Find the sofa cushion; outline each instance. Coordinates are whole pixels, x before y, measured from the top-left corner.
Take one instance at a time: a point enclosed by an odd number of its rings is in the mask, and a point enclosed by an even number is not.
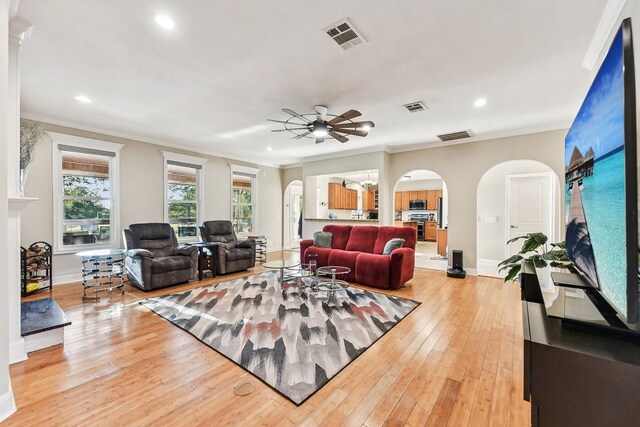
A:
[[[356,282],[369,286],[382,289],[388,289],[390,286],[390,272],[391,258],[390,256],[361,253],[356,260]]]
[[[318,231],[320,232],[315,232],[313,235],[313,246],[325,248],[331,248],[332,237],[332,233],[330,232]]]
[[[356,280],[356,259],[362,252],[348,251],[337,249],[333,249],[329,255],[328,260],[328,266],[338,266],[347,267],[351,269],[350,273],[343,275],[336,276],[341,279],[346,281],[353,282]]]
[[[386,243],[383,250],[383,255],[390,255],[392,251],[399,248],[403,246],[404,242],[404,239],[400,238],[393,238]]]
[[[308,262],[310,253],[317,255],[317,266],[328,266],[328,261],[329,255],[332,249],[328,248],[322,248],[311,246],[306,249],[304,256],[304,259]]]
[[[349,225],[336,225],[328,224],[323,227],[323,231],[332,233],[332,238],[331,247],[335,249],[345,249],[351,233],[353,227]]]
[[[411,227],[380,226],[378,229],[377,237],[373,251],[374,254],[383,254],[386,243],[393,238],[401,238],[405,240],[403,247],[409,248],[415,250],[415,248],[417,237],[417,232],[415,228]]]
[[[350,237],[345,249],[348,251],[356,251],[368,253],[373,253],[379,226],[354,226],[351,231]]]
[[[178,270],[187,269],[191,269],[193,265],[191,257],[187,256],[168,256],[166,257],[158,257],[153,259],[153,263],[151,269],[152,273],[163,273]]]
[[[250,248],[241,248],[235,247],[235,248],[228,250],[226,256],[226,261],[235,261],[240,260],[249,259],[253,257],[253,250]]]

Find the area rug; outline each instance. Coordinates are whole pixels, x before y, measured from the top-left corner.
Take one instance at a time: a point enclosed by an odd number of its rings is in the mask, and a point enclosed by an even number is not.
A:
[[[297,405],[302,403],[418,306],[419,302],[352,287],[331,291],[313,291],[299,280],[280,283],[275,273],[264,273],[178,293],[146,299],[141,304],[177,326],[190,333],[202,342],[248,371]]]

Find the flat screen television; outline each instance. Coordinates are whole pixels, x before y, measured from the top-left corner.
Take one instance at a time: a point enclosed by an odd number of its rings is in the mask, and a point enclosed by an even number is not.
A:
[[[599,292],[625,323],[638,323],[639,300],[638,285],[638,234],[636,124],[634,62],[630,19],[625,19],[617,33],[601,66],[565,139],[566,214],[567,218],[566,237],[568,255],[584,279]]]

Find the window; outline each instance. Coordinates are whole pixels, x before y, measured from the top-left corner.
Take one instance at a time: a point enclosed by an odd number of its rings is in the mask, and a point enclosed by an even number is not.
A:
[[[119,153],[122,145],[58,134],[52,134],[54,141],[54,163],[55,209],[54,213],[55,247],[57,253],[66,253],[102,247],[114,247],[118,245],[119,216],[118,201],[119,185],[118,187]]]
[[[232,194],[232,221],[236,232],[242,235],[257,234],[257,177],[258,169],[251,168],[233,165],[231,165]]]
[[[190,241],[197,240],[197,229],[202,217],[202,196],[201,192],[202,172],[202,166],[206,161],[206,159],[176,154],[162,151],[165,161],[165,221],[171,224],[179,241]]]

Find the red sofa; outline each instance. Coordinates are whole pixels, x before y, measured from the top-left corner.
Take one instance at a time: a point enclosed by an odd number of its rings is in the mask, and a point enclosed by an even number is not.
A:
[[[332,233],[331,248],[314,247],[311,239],[301,240],[300,245],[300,251],[301,263],[308,263],[310,254],[317,254],[317,266],[343,266],[351,268],[351,272],[342,279],[372,287],[384,289],[397,289],[413,278],[415,261],[416,230],[411,227],[331,225],[324,226],[323,231]],[[405,240],[403,247],[396,249],[389,255],[382,255],[385,244],[392,238],[401,238]]]

